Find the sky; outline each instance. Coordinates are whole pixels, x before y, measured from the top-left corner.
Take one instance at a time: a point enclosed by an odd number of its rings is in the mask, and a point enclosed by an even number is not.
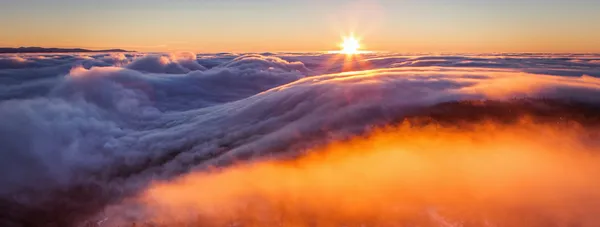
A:
[[[364,50],[403,52],[583,52],[600,52],[600,1],[588,0],[344,0],[179,0],[3,0],[0,9],[0,46],[79,47],[93,49],[118,48],[141,51],[171,52],[177,51],[213,52],[311,51],[337,50],[343,35],[353,34],[360,38]]]

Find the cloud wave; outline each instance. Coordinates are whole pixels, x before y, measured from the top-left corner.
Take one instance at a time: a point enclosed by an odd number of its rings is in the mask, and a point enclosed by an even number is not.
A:
[[[552,121],[575,121],[591,132],[600,97],[600,68],[595,55],[500,55],[410,56],[395,54],[368,54],[355,59],[329,54],[305,54],[285,53],[236,55],[224,53],[215,55],[186,53],[170,54],[132,54],[53,55],[9,55],[0,57],[0,206],[17,211],[0,217],[8,223],[38,225],[51,222],[63,226],[69,226],[102,212],[109,205],[116,205],[120,211],[131,203],[118,203],[139,193],[152,195],[155,186],[180,177],[192,179],[190,185],[184,184],[182,190],[198,190],[197,185],[203,185],[205,170],[222,167],[226,176],[244,163],[276,159],[299,159],[308,153],[328,153],[323,146],[373,133],[376,128],[394,125],[407,119],[429,118],[445,127],[443,119],[455,119],[454,123],[501,116],[499,128],[509,119],[513,122],[530,115],[536,120],[532,128],[543,128]],[[277,181],[287,175],[264,176],[259,163],[258,169],[250,168],[248,177],[272,177]],[[595,170],[577,169],[575,163],[571,168],[586,179],[597,176]],[[271,198],[281,198],[252,187],[248,192]],[[597,145],[578,141],[575,145],[585,145],[583,150],[595,150]],[[483,186],[460,185],[479,193]],[[224,202],[231,203],[238,195],[227,194]],[[465,132],[461,138],[478,138],[475,134]],[[554,159],[538,165],[558,166]],[[481,149],[489,150],[498,144],[486,143]],[[384,170],[373,172],[376,176],[388,177]],[[597,223],[595,219],[581,219],[584,224]],[[325,185],[319,181],[313,190],[322,190]],[[493,155],[486,153],[480,161],[489,161]],[[507,132],[530,126],[512,126]],[[366,160],[358,166],[377,165]],[[562,178],[545,182],[554,186]],[[429,121],[418,121],[414,125],[427,125]],[[236,176],[231,184],[243,184]],[[109,216],[114,223],[123,217]],[[550,170],[537,176],[556,174]],[[195,183],[197,174],[202,175],[200,183]],[[298,178],[304,185],[313,181]],[[588,190],[575,191],[584,197]],[[231,179],[217,174],[214,179]],[[567,135],[579,138],[579,132]],[[420,135],[420,130],[407,132]],[[480,105],[486,108],[472,111]],[[390,147],[404,146],[391,143]],[[403,169],[393,174],[403,174]],[[323,174],[315,170],[315,176]],[[420,186],[409,182],[408,186]]]

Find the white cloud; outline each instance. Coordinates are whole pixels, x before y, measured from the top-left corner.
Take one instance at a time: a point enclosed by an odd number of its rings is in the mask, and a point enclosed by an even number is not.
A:
[[[64,55],[58,56],[44,55],[2,56],[8,62],[25,62],[30,65],[22,68],[12,67],[0,68],[0,201],[10,207],[22,207],[26,210],[39,206],[52,217],[67,222],[101,211],[103,206],[143,190],[156,180],[171,179],[213,166],[229,166],[240,160],[299,156],[306,149],[363,134],[374,127],[392,124],[407,116],[437,116],[454,112],[460,121],[484,116],[489,117],[530,115],[535,118],[566,119],[577,121],[593,121],[593,117],[586,117],[600,102],[600,69],[591,56],[568,55],[416,56],[369,54],[353,63],[358,72],[344,72],[344,62],[330,60],[336,55],[278,53],[273,56],[219,54],[215,55],[175,54],[134,55],[130,54],[80,56]],[[493,100],[501,102],[503,108],[494,109],[493,104],[482,104],[487,112],[466,111],[477,104],[444,109],[445,104],[464,100]],[[13,219],[26,218],[30,213],[15,213]],[[531,103],[514,101],[515,97],[532,99]],[[536,97],[557,101],[548,103],[536,101]],[[14,200],[16,194],[28,199]],[[559,116],[557,109],[568,114]],[[44,221],[42,216],[32,222]],[[55,206],[57,201],[69,201]]]

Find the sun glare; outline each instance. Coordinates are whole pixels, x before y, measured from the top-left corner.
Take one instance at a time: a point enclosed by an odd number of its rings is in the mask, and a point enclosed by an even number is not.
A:
[[[341,48],[342,48],[341,52],[345,54],[350,55],[357,54],[360,47],[360,45],[359,40],[352,36],[348,36],[343,38],[343,42],[341,44]]]

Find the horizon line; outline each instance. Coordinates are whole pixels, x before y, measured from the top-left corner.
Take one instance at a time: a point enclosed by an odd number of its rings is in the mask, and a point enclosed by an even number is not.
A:
[[[131,50],[124,48],[97,48],[75,47],[57,47],[35,46],[21,46],[17,47],[11,46],[0,46],[0,49],[9,49],[32,48],[55,49],[80,49],[88,51],[94,51],[99,52],[113,50],[119,50],[131,53],[174,53],[191,52],[197,54],[222,54],[226,53],[239,54],[253,54],[276,53],[312,53],[335,54],[344,54],[339,50],[321,50],[301,51],[297,50],[277,51],[208,51],[204,52],[202,51],[184,50],[162,51],[145,51]],[[546,52],[532,51],[511,51],[507,52],[497,51],[483,51],[479,52],[471,51],[425,51],[419,52],[412,51],[406,52],[386,50],[361,50],[356,54],[380,54],[384,53],[395,54],[403,54],[412,55],[416,54],[420,55],[425,54],[499,54],[600,54],[600,52],[564,51],[550,51]]]

